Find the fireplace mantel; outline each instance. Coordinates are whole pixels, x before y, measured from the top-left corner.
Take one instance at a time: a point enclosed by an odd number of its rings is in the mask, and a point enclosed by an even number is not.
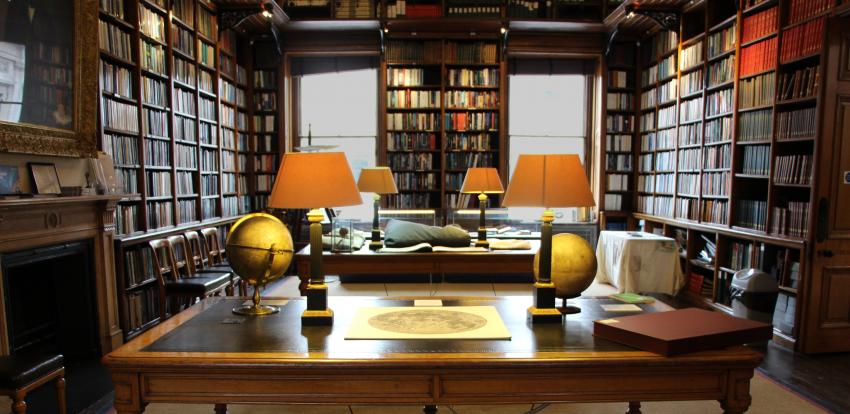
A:
[[[119,324],[114,268],[114,209],[121,196],[80,196],[72,197],[26,198],[22,199],[0,200],[0,261],[4,253],[49,246],[76,240],[92,240],[94,253],[94,268],[98,319],[98,338],[104,354],[121,344],[122,334]],[[8,332],[6,321],[5,287],[0,274],[0,355],[9,354]]]

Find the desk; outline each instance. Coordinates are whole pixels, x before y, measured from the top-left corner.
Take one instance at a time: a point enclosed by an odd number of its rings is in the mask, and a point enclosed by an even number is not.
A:
[[[530,297],[494,298],[444,298],[444,305],[495,305],[513,338],[505,341],[467,340],[463,341],[343,340],[356,308],[367,306],[410,306],[412,298],[386,299],[351,297],[330,297],[330,307],[337,311],[333,327],[300,327],[300,315],[306,305],[303,298],[290,299],[278,314],[258,318],[244,317],[242,324],[222,323],[235,317],[229,310],[245,299],[211,297],[163,322],[104,357],[115,388],[114,406],[119,414],[139,414],[152,402],[223,404],[236,403],[385,404],[427,405],[556,402],[635,402],[632,413],[639,413],[639,401],[719,400],[726,413],[742,413],[750,406],[749,381],[763,356],[742,346],[664,358],[592,336],[592,320],[614,316],[603,312],[599,304],[613,302],[609,299],[578,299],[574,301],[584,312],[566,317],[565,325],[528,325],[525,310],[533,301]],[[219,405],[216,412],[225,412],[226,407]],[[648,311],[655,305],[640,305]]]
[[[681,271],[676,243],[674,239],[643,232],[601,231],[596,251],[598,267],[596,280],[602,283],[608,283],[617,288],[620,293],[658,292],[675,295],[683,285],[684,279]]]
[[[485,252],[422,252],[400,253],[379,253],[368,249],[368,243],[356,252],[323,252],[323,272],[327,275],[354,274],[436,274],[455,273],[478,274],[532,274],[534,256],[539,247],[539,240],[528,240],[532,247],[530,250],[496,250]],[[310,245],[296,253],[295,259],[300,281],[299,287],[301,294],[305,294],[310,272]]]

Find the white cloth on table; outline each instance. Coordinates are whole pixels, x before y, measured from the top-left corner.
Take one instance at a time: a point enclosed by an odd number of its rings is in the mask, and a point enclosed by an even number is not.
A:
[[[677,246],[674,239],[644,232],[602,231],[599,236],[596,253],[598,265],[596,281],[610,284],[617,288],[619,293],[661,292],[673,295],[677,293],[684,283]]]

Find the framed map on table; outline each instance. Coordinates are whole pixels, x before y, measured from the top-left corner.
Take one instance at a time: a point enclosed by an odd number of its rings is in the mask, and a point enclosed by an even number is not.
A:
[[[494,306],[466,306],[432,307],[379,307],[359,308],[344,339],[384,339],[455,339],[508,340],[512,337]]]

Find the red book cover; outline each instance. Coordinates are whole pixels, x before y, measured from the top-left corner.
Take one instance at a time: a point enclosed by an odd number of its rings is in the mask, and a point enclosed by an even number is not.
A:
[[[666,312],[658,312],[594,321],[594,336],[620,343],[665,356],[722,348],[746,343],[766,341],[772,338],[773,330],[771,325],[730,316],[722,312],[709,311],[695,308],[689,308]]]
[[[700,295],[701,291],[701,288],[704,278],[702,275],[695,273],[691,273],[689,277],[688,290],[692,293],[697,294],[695,295]]]

